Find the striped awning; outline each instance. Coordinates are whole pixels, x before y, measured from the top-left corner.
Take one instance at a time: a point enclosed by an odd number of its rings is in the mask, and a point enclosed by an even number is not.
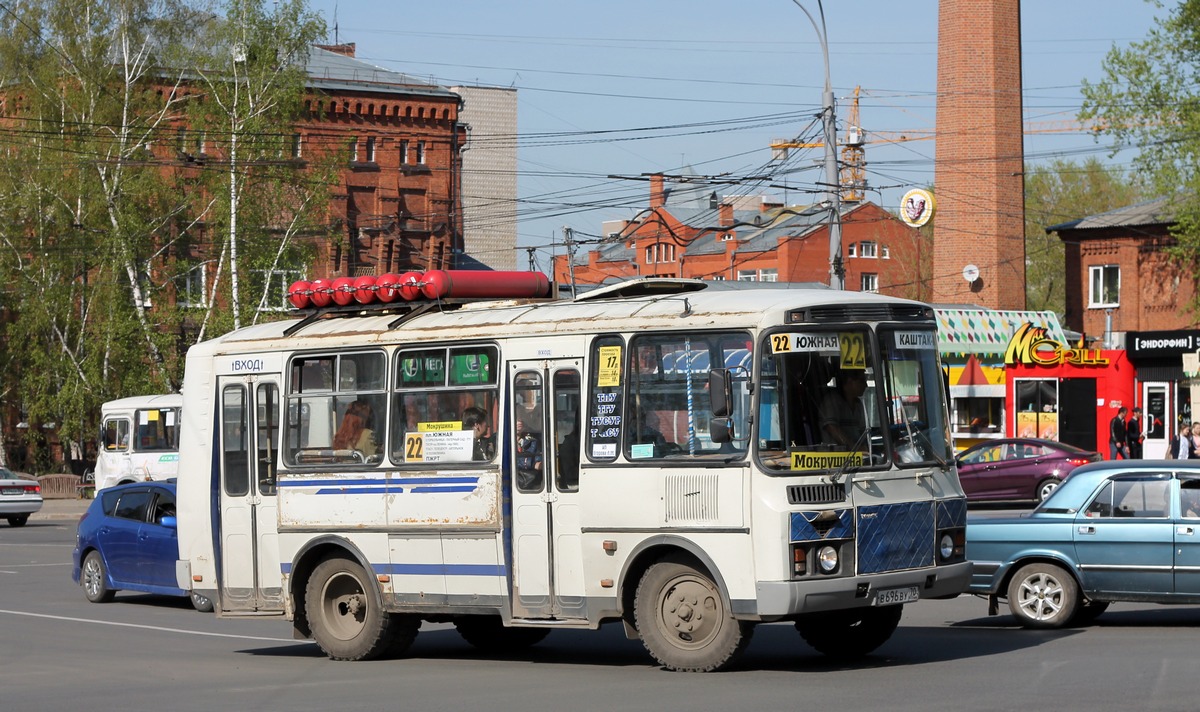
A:
[[[1054,312],[1040,311],[996,310],[959,308],[935,308],[938,324],[939,350],[944,354],[976,354],[1003,355],[1014,333],[1022,324],[1029,323],[1046,328],[1048,337],[1065,344],[1067,338]]]

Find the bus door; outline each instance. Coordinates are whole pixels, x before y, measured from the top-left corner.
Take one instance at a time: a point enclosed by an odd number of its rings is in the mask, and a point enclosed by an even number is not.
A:
[[[581,402],[581,361],[577,359],[510,362],[506,434],[511,465],[507,470],[512,494],[513,616],[520,618],[585,619],[586,615],[582,561],[578,474],[579,470]]]
[[[221,549],[220,606],[222,611],[233,612],[281,611],[283,607],[280,564],[278,560],[276,485],[280,414],[280,376],[276,374],[257,374],[252,376],[223,377],[218,380],[220,399],[220,537]]]

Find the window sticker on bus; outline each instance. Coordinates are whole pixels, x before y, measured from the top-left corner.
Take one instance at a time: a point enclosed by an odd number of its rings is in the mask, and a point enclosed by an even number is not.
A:
[[[654,443],[645,443],[643,444],[635,444],[631,446],[630,453],[630,459],[641,459],[654,457],[655,449]]]
[[[616,443],[595,443],[592,449],[592,459],[612,459],[616,457]]]
[[[599,361],[596,386],[601,387],[616,387],[620,385],[620,367],[622,346],[603,346],[598,349]]]
[[[464,428],[461,421],[441,421],[439,422],[419,422],[417,425],[418,432],[433,432],[460,431],[469,430]]]
[[[404,462],[409,463],[467,462],[472,459],[474,441],[473,430],[457,430],[455,431],[436,431],[409,433],[405,435]]]
[[[831,333],[783,333],[771,335],[770,340],[772,354],[799,352],[815,352],[832,355],[840,352],[839,335]]]
[[[810,452],[792,451],[790,469],[796,471],[822,470],[833,469],[848,466],[862,466],[864,462],[863,452]]]
[[[936,334],[931,331],[896,331],[894,334],[896,348],[901,349],[910,349],[933,350],[937,349],[937,343]]]

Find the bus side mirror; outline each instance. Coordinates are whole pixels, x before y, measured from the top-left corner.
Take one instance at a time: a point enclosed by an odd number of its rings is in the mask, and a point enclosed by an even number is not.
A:
[[[718,418],[726,418],[731,415],[732,391],[732,386],[730,370],[726,368],[717,368],[711,370],[709,374],[709,391],[712,414]]]
[[[728,443],[732,441],[733,437],[733,426],[731,417],[716,417],[710,420],[709,429],[709,433],[711,440],[715,443]]]

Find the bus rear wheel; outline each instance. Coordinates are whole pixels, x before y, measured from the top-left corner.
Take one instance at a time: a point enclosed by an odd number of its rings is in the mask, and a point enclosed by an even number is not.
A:
[[[550,634],[550,629],[536,628],[504,627],[502,620],[499,616],[469,616],[460,618],[455,621],[455,627],[462,638],[472,646],[488,652],[497,652],[531,647],[544,639]]]
[[[682,560],[667,559],[651,566],[643,576],[637,588],[634,608],[636,626],[647,650],[658,663],[671,670],[690,672],[705,672],[718,670],[728,666],[748,645],[753,633],[753,624],[734,619],[719,589],[708,575]]]
[[[313,637],[321,649],[333,660],[370,660],[387,653],[396,653],[396,643],[403,640],[404,618],[385,613],[376,588],[364,569],[356,562],[343,558],[330,558],[317,565],[306,586],[306,610]]]
[[[880,607],[867,607],[817,613],[802,616],[794,625],[806,643],[825,656],[839,660],[852,660],[868,655],[889,639],[898,626],[902,616],[902,604]]]

